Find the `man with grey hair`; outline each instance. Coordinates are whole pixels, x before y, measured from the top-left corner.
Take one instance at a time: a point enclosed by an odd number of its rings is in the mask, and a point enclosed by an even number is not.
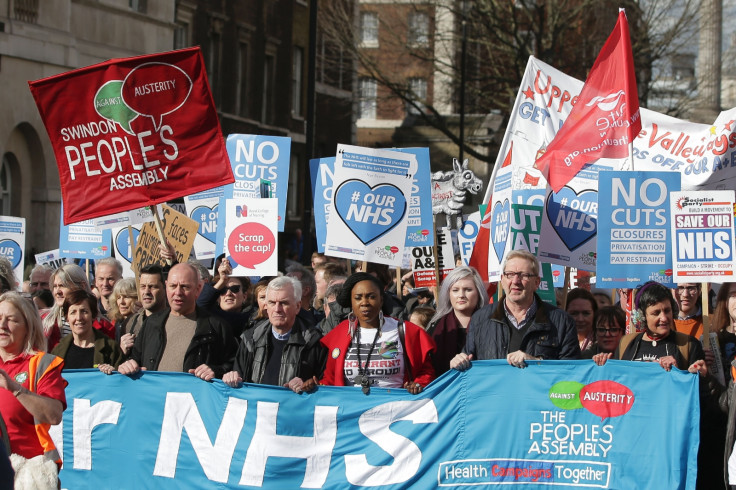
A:
[[[578,359],[580,352],[574,320],[561,309],[543,302],[536,293],[541,281],[539,260],[528,251],[516,250],[509,253],[504,261],[501,282],[505,295],[497,304],[486,305],[472,315],[468,328],[465,350],[450,361],[450,368],[461,370],[469,368],[471,360],[506,359],[509,364],[522,368],[526,367],[526,361],[546,359]]]
[[[232,367],[232,357],[236,347],[236,342],[228,325],[220,318],[208,315],[196,307],[196,299],[202,288],[202,282],[197,268],[187,262],[172,266],[165,283],[169,307],[151,315],[146,318],[133,346],[129,360],[119,366],[118,371],[123,374],[133,374],[142,369],[159,371],[188,372],[206,381],[220,377]]]
[[[115,285],[122,277],[123,270],[120,262],[113,257],[108,257],[95,261],[95,286],[98,292],[100,312],[103,316],[107,316],[107,311],[110,306],[108,300],[113,291]]]
[[[50,283],[50,279],[53,269],[47,265],[37,264],[32,270],[29,276],[30,283],[29,284],[29,293],[33,294],[37,291],[45,289],[47,290],[51,290]]]
[[[233,387],[239,387],[243,382],[274,385],[288,387],[297,392],[302,392],[305,382],[313,383],[320,377],[327,350],[320,343],[321,333],[315,328],[306,324],[297,315],[301,307],[302,292],[300,281],[288,276],[274,278],[267,286],[266,295],[268,322],[263,322],[243,333],[242,342],[235,357],[234,370],[224,375],[222,379],[227,384]]]

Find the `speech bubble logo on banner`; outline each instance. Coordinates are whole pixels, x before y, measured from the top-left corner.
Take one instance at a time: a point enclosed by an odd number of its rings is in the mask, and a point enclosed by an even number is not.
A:
[[[581,403],[579,394],[585,385],[581,383],[573,381],[562,381],[554,384],[549,391],[549,398],[552,403],[559,408],[566,410],[570,410],[582,408],[584,407]]]
[[[133,251],[130,243],[128,230],[127,226],[119,231],[115,238],[116,254],[120,254],[123,259],[130,263],[133,263]],[[133,237],[134,243],[137,243],[140,232],[137,228],[133,228]]]
[[[134,134],[130,124],[139,114],[126,105],[122,97],[123,80],[111,80],[102,85],[95,95],[94,100],[95,111],[103,118],[116,122],[121,126],[123,130],[132,135]]]
[[[275,237],[269,228],[260,223],[254,222],[240,224],[235,228],[228,238],[228,251],[233,260],[239,265],[250,269],[254,269],[256,265],[264,262],[272,256],[275,252]]]
[[[212,208],[205,206],[199,206],[193,210],[190,217],[199,223],[199,234],[214,244],[216,240],[216,233],[218,214],[218,204],[215,204]]]
[[[335,192],[334,200],[337,213],[342,220],[347,226],[364,245],[372,242],[387,233],[399,224],[405,215],[407,207],[406,199],[401,190],[392,184],[379,184],[372,187],[360,180],[352,179],[343,182]]]
[[[597,232],[597,192],[593,190],[585,190],[578,193],[566,186],[557,193],[551,193],[548,198],[546,208],[548,217],[556,233],[568,249],[572,251],[578,248],[593,238]]]
[[[589,384],[583,387],[580,392],[580,402],[588,411],[598,416],[602,419],[624,415],[631,409],[635,400],[633,392],[627,387],[614,381],[606,380],[601,380]]]
[[[141,64],[132,70],[124,79],[121,93],[125,104],[140,114],[151,118],[157,131],[162,124],[164,115],[172,113],[181,107],[186,101],[192,89],[193,84],[189,76],[180,68],[171,64],[155,62]]]
[[[502,202],[504,203],[498,202],[494,205],[491,215],[491,238],[495,252],[499,262],[502,260],[503,254],[505,248],[509,230],[509,218],[510,204],[508,198]]]
[[[20,263],[22,256],[22,252],[21,248],[19,244],[13,240],[9,239],[5,239],[0,241],[0,256],[4,256],[10,261],[13,268],[17,267]]]

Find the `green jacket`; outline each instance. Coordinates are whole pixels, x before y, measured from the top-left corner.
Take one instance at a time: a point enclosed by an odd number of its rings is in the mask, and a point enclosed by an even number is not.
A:
[[[89,369],[101,364],[110,364],[116,369],[124,360],[124,355],[118,343],[108,337],[97,329],[92,329],[95,337],[94,344],[94,349],[93,366],[89,366]],[[74,339],[71,333],[62,339],[52,351],[51,353],[64,359]]]

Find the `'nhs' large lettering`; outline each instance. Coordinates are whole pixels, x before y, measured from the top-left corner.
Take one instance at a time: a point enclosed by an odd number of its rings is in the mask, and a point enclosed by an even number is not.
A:
[[[330,469],[337,464],[331,460],[338,436],[338,406],[314,406],[312,436],[277,434],[277,422],[279,418],[279,403],[256,401],[255,427],[248,427],[245,423],[249,405],[248,400],[229,397],[213,442],[192,393],[168,392],[166,396],[160,436],[153,472],[154,477],[175,478],[180,455],[185,431],[192,450],[208,480],[227,484],[236,449],[242,434],[252,433],[240,474],[239,485],[262,487],[269,458],[291,458],[305,461],[304,477],[299,485],[303,488],[321,488],[327,480]],[[412,440],[390,429],[395,422],[405,421],[415,424],[438,424],[437,410],[432,399],[386,402],[367,410],[358,417],[359,432],[393,459],[390,464],[376,465],[370,463],[368,454],[348,454],[344,456],[345,478],[349,484],[360,486],[377,486],[403,483],[415,476],[420,467],[423,452]],[[105,399],[91,406],[89,400],[75,399],[73,422],[73,466],[75,470],[93,470],[92,431],[102,424],[118,425],[119,418],[125,417],[125,405]],[[302,428],[296,429],[282,420],[280,427],[289,426],[289,432],[310,432]],[[290,413],[282,413],[282,419],[290,419]],[[135,471],[145,471],[140,465]]]

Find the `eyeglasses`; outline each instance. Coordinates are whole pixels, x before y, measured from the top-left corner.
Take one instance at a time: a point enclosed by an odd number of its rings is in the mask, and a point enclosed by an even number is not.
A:
[[[610,335],[608,336],[613,336],[620,332],[622,330],[619,328],[596,328],[596,331],[598,335],[603,336]]]
[[[691,294],[696,294],[698,290],[698,286],[678,286],[677,289],[678,294],[682,294],[686,291]]]
[[[505,271],[507,272],[503,272],[503,276],[507,279],[509,280],[513,280],[514,278],[519,277],[522,281],[526,282],[527,281],[533,277],[537,277],[537,275],[531,273],[519,272],[511,272]]]
[[[30,286],[35,288],[38,287],[42,287],[47,288],[49,287],[49,283],[47,282],[30,282]]]
[[[237,293],[241,292],[242,286],[240,285],[232,285],[234,286],[225,287],[220,293],[220,295],[225,295],[229,291],[234,294],[239,294]]]

